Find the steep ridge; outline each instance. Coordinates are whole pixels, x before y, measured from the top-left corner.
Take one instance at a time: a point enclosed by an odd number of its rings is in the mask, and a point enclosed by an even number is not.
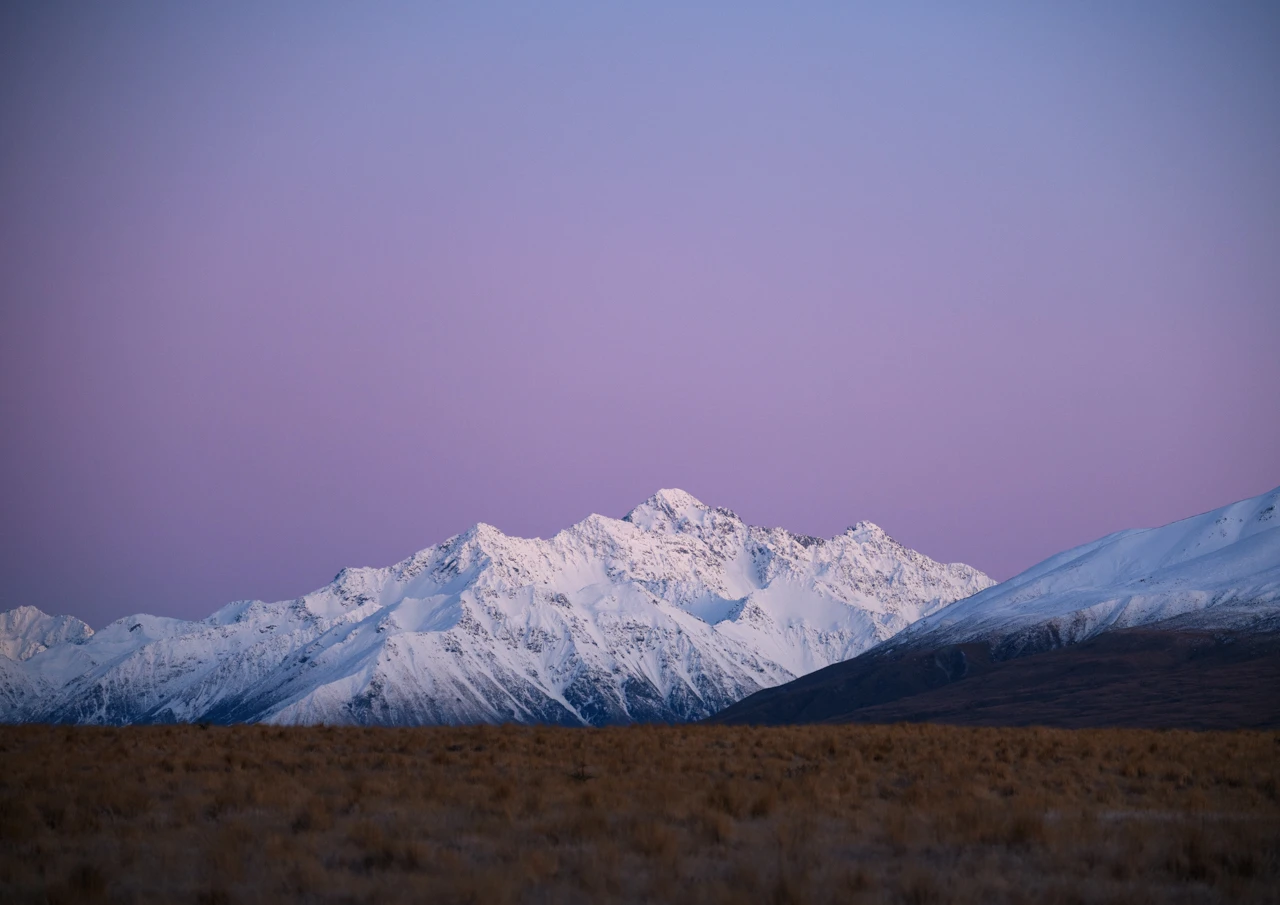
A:
[[[1113,725],[1218,726],[1216,714],[1249,709],[1256,715],[1232,725],[1280,725],[1280,710],[1251,687],[1274,688],[1274,663],[1280,644],[1280,494],[1277,490],[1163,527],[1119,532],[1053,557],[1014,578],[926,616],[899,635],[860,656],[749,697],[715,716],[716,721],[751,723],[928,720],[996,724]],[[1127,712],[1121,700],[1126,693],[1134,704]]]
[[[192,721],[307,723],[415,724],[510,721],[600,725],[641,720],[677,721],[705,717],[750,693],[855,655],[946,604],[992,585],[990,578],[966,565],[942,565],[895,542],[876,526],[863,521],[831,540],[745,525],[731,510],[710,508],[681,490],[663,490],[619,520],[594,515],[548,539],[513,538],[484,523],[387,568],[343,569],[327,587],[288,602],[235,602],[198,623],[144,615],[119,620],[89,637],[0,665],[0,705],[5,719],[97,723]]]

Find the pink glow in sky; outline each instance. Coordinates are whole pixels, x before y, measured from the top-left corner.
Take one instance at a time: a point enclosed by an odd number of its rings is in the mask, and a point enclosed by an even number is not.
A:
[[[1059,550],[1124,527],[1162,524],[1280,484],[1280,20],[1273,3],[889,4],[873,13],[842,3],[758,11],[719,7],[522,4],[104,4],[24,2],[0,7],[0,467],[3,481],[0,609],[27,604],[101,623],[135,611],[197,617],[234,598],[288,599],[325,583],[344,565],[385,565],[482,520],[513,534],[546,536],[594,511],[619,516],[660,487],[681,487],[752,522],[828,536],[863,518],[937,559],[966,561],[1003,579]]]

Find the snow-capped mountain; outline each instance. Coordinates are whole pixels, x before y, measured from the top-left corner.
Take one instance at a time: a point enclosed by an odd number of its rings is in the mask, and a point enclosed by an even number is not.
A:
[[[1229,628],[1280,627],[1280,487],[1267,493],[1158,528],[1122,531],[1056,555],[1009,580],[921,619],[898,640],[908,643],[995,641],[996,655],[1002,658],[1078,642],[1102,632],[1175,620],[1179,628],[1208,627]]]
[[[1280,711],[1272,693],[1280,641],[1280,493],[1280,489],[1158,528],[1122,531],[1057,555],[1008,580],[927,615],[891,639],[853,658],[750,696],[716,715],[716,721],[746,723],[931,720],[993,724],[1150,725],[1219,728],[1280,726]]]
[[[992,585],[988,577],[965,564],[942,565],[900,545],[873,524],[862,522],[829,540],[747,525],[728,509],[712,509],[680,490],[663,490],[619,520],[594,515],[548,539],[513,538],[484,523],[388,568],[345,569],[327,586],[290,602],[236,602],[197,622],[150,616],[124,618],[87,637],[70,638],[20,661],[0,659],[0,715],[6,719],[102,723],[186,721],[267,721],[279,723],[367,723],[544,722],[597,725],[638,720],[685,720],[707,716],[748,694],[857,654],[940,607]]]

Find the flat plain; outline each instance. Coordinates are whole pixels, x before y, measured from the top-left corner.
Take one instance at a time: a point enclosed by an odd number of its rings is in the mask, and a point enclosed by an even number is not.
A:
[[[399,729],[181,726],[108,728],[0,726],[0,900],[31,903],[440,902],[509,903],[666,902],[1125,902],[1280,902],[1280,733],[966,727],[906,724],[782,727],[650,726],[589,730],[509,726]]]

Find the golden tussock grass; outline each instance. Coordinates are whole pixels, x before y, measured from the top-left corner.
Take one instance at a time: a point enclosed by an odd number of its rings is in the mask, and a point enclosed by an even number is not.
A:
[[[668,902],[1118,902],[1122,903],[1276,901],[1280,882],[1280,734],[1094,730],[988,729],[903,725],[783,727],[638,727],[598,730],[510,727],[403,729],[232,727],[0,727],[0,900],[37,903],[438,902],[481,903]]]

